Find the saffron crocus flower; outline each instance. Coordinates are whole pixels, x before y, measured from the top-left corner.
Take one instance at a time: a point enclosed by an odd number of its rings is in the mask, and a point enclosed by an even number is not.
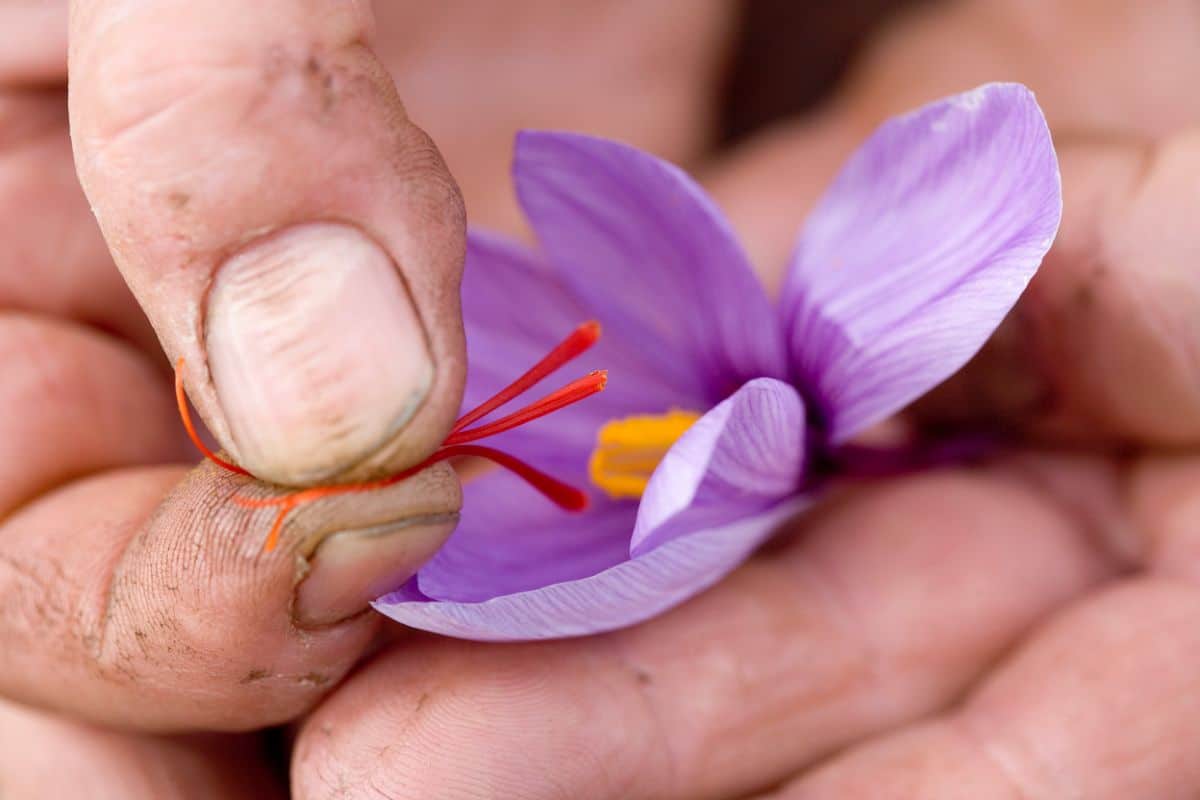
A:
[[[442,550],[408,583],[374,603],[377,610],[409,626],[479,640],[524,640],[588,634],[637,623],[694,595],[744,561],[804,500],[806,463],[835,451],[864,429],[901,409],[962,366],[982,345],[1031,279],[1055,235],[1061,212],[1060,179],[1047,125],[1030,92],[1019,85],[991,84],[888,121],[853,156],[803,225],[779,303],[770,302],[719,209],[682,171],[632,147],[581,135],[527,132],[517,138],[514,172],[517,194],[540,245],[535,250],[479,232],[471,236],[463,293],[470,357],[467,406],[481,401],[583,319],[599,319],[606,335],[586,359],[609,370],[609,390],[554,416],[501,435],[495,443],[590,491],[591,508],[574,516],[540,500],[510,474],[494,473],[467,484],[461,524]]]

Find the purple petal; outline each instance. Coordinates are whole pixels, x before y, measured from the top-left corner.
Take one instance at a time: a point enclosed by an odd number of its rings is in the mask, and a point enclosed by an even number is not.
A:
[[[1047,125],[1030,91],[1017,84],[990,84],[889,121],[852,157],[805,225],[793,258],[783,300],[792,358],[809,402],[813,402],[832,442],[841,442],[906,405],[957,370],[981,347],[1027,285],[1056,234],[1061,212],[1060,174]]]
[[[778,318],[723,215],[701,189],[680,169],[634,148],[603,139],[573,134],[525,132],[518,134],[514,172],[518,196],[549,260],[561,269],[575,294],[607,322],[630,334],[647,352],[663,378],[686,394],[700,394],[713,404],[747,380],[759,376],[785,377],[786,359]]]
[[[675,446],[654,475],[641,505],[595,497],[592,510],[572,516],[547,504],[509,475],[493,474],[467,485],[461,525],[444,547],[408,585],[377,602],[378,610],[405,624],[442,633],[482,640],[537,639],[593,633],[639,622],[700,592],[745,559],[797,505],[788,502],[786,514],[777,509],[796,490],[802,474],[804,410],[799,396],[791,386],[768,378],[748,383],[702,418]]]
[[[460,602],[477,602],[503,595],[538,589],[553,584],[586,578],[629,559],[629,538],[636,516],[636,503],[612,503],[602,496],[594,497],[592,507],[584,513],[568,513],[554,506],[510,474],[497,472],[468,483],[464,488],[464,502],[459,526],[441,550],[419,572],[416,579],[419,590],[427,597]],[[576,480],[580,477],[550,466],[555,475]],[[546,468],[546,458],[533,459]]]
[[[595,317],[595,312],[581,305],[564,284],[558,271],[526,247],[496,235],[472,229],[469,236],[462,295],[469,368],[463,409],[471,409],[527,370],[577,326]],[[599,427],[609,420],[637,413],[655,413],[675,407],[694,408],[708,405],[704,397],[682,393],[661,379],[657,367],[643,356],[648,349],[627,338],[614,325],[606,325],[598,345],[530,393],[526,403],[575,378],[602,367],[610,372],[606,391],[544,419],[489,440],[488,444],[508,450],[542,468],[549,466],[538,458],[545,451],[568,453],[585,466]]]
[[[635,624],[672,607],[712,585],[748,557],[786,519],[800,511],[806,502],[799,498],[755,516],[740,519],[722,527],[699,531],[671,541],[636,559],[626,561],[587,578],[544,586],[539,589],[500,596],[483,602],[437,602],[426,599],[410,585],[373,603],[378,611],[405,625],[448,635],[484,641],[509,641],[558,638],[591,634]]]
[[[701,418],[674,445],[654,473],[641,502],[631,548],[634,557],[691,531],[728,524],[734,517],[764,510],[796,491],[802,479],[805,460],[804,433],[806,421],[803,400],[791,385],[769,378],[752,380]]]

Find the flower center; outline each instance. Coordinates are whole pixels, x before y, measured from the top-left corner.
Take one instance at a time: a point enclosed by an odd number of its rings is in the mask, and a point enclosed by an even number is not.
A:
[[[589,475],[593,484],[615,499],[628,498],[636,499],[642,496],[652,474],[669,449],[702,415],[697,412],[674,409],[665,413],[654,415],[636,415],[610,421],[601,428],[597,435],[597,444],[589,462]]]

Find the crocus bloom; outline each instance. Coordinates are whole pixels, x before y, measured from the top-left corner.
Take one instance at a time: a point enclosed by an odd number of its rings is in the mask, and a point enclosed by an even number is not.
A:
[[[677,168],[628,146],[582,135],[527,132],[517,138],[514,174],[518,197],[539,242],[536,251],[485,233],[471,236],[463,294],[470,362],[466,406],[476,405],[585,319],[598,319],[606,334],[585,360],[610,372],[608,391],[546,419],[503,434],[495,442],[569,482],[590,487],[591,507],[574,516],[542,501],[511,474],[496,472],[467,484],[461,524],[443,549],[408,583],[374,603],[379,612],[410,626],[481,641],[535,639],[595,633],[641,621],[698,593],[746,559],[804,500],[806,465],[903,407],[954,372],[978,350],[1025,288],[1055,236],[1061,213],[1060,180],[1048,128],[1030,92],[1019,85],[990,84],[885,123],[850,160],[803,226],[778,304],[769,300],[721,213],[699,187]]]

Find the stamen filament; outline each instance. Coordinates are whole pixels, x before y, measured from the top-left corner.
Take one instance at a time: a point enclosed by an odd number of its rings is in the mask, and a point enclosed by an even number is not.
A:
[[[499,392],[459,419],[451,430],[451,435],[455,434],[514,399],[566,364],[592,347],[600,337],[601,329],[600,324],[593,320],[581,325],[525,373]]]
[[[444,447],[480,440],[519,427],[529,422],[564,408],[603,390],[607,383],[607,371],[599,370],[578,379],[535,402],[505,417],[469,430],[460,430],[450,435],[444,442]]]

